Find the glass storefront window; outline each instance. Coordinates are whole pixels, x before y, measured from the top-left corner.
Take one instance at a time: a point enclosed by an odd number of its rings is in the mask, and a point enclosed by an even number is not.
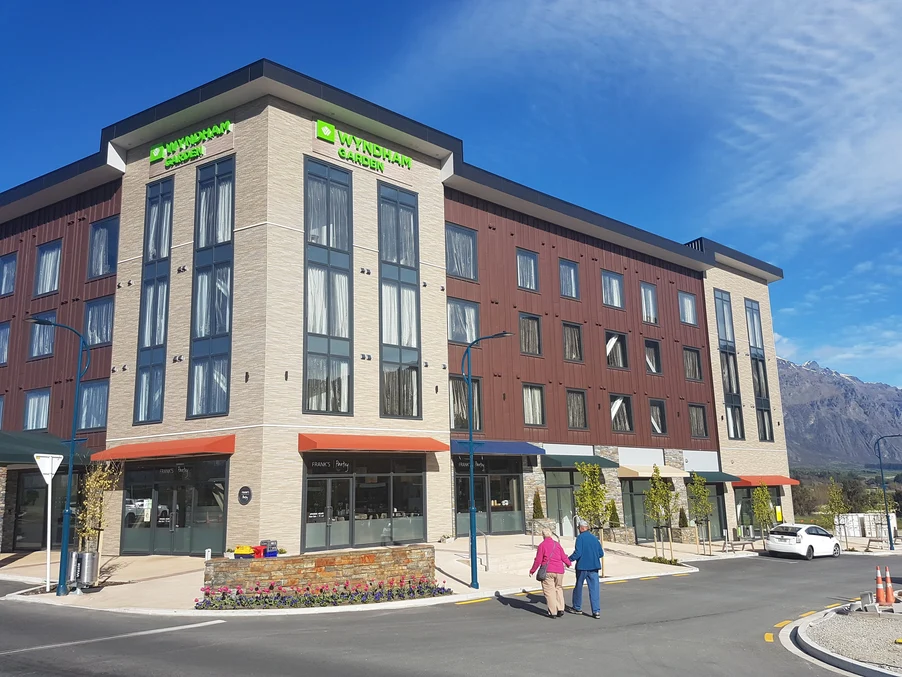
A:
[[[521,479],[520,475],[510,476],[501,476],[491,475],[489,479],[490,491],[492,531],[496,533],[501,532],[522,532],[525,528],[524,513],[520,493]]]
[[[392,542],[391,527],[390,495],[391,479],[390,475],[357,475],[355,479],[354,510],[354,541],[356,545],[388,545]]]
[[[572,486],[572,473],[569,471],[553,471],[547,470],[545,472],[546,486]]]
[[[47,487],[42,475],[37,472],[23,471],[18,473],[13,550],[39,550],[46,548]],[[65,502],[67,478],[65,466],[53,477],[51,516],[51,547],[56,548],[60,546],[62,534],[62,518]],[[70,547],[76,543],[77,536],[76,531],[82,474],[76,471],[73,475],[72,517],[72,528],[70,532]]]
[[[404,541],[421,540],[425,538],[425,521],[424,488],[422,475],[411,475],[407,476],[394,476],[393,481],[393,498],[392,537],[394,542]]]

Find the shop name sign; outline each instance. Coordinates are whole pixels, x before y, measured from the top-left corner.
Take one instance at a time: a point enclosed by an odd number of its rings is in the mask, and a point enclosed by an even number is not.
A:
[[[228,120],[219,124],[206,128],[172,141],[151,147],[149,158],[151,165],[163,160],[166,168],[177,166],[204,156],[206,150],[203,142],[224,136],[231,132],[231,124]]]
[[[392,164],[410,170],[412,165],[411,158],[375,143],[337,129],[333,124],[320,120],[316,120],[316,138],[331,144],[338,144],[337,153],[339,157],[350,162],[384,173],[386,164]]]

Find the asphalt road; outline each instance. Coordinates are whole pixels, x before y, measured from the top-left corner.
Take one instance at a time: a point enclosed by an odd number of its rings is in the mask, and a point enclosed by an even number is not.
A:
[[[831,675],[785,650],[778,641],[776,624],[848,599],[872,588],[875,563],[893,565],[889,558],[846,556],[809,562],[764,557],[703,563],[698,574],[602,585],[602,619],[567,615],[558,621],[546,618],[541,597],[521,596],[472,603],[390,611],[381,606],[353,613],[227,619],[215,624],[203,618],[172,618],[122,615],[0,600],[0,675],[193,675],[283,675],[392,677],[490,675],[494,677],[563,674],[685,675],[701,676]],[[0,583],[0,595],[21,588],[21,584]],[[775,642],[765,642],[765,633],[774,633]]]

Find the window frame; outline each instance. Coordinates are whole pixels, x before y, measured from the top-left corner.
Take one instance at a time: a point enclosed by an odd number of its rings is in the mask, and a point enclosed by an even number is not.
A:
[[[686,325],[695,327],[699,326],[698,307],[698,297],[696,294],[682,290],[678,290],[678,308],[680,316],[680,323]],[[692,301],[693,313],[695,321],[691,322],[683,319],[683,308],[682,301],[683,297],[691,297]]]
[[[473,428],[473,433],[482,433],[484,430],[484,420],[483,415],[484,411],[483,398],[482,377],[471,376],[475,401],[474,412],[475,421]],[[454,427],[453,408],[454,404],[453,399],[453,391],[450,385],[452,381],[462,381],[466,387],[466,377],[461,374],[449,374],[449,395],[450,415],[449,427],[452,432],[468,432],[468,427],[458,428]]]
[[[562,321],[562,354],[564,362],[574,364],[585,364],[585,353],[582,330],[582,325],[575,322]],[[565,351],[564,353],[566,342],[564,338],[567,327],[575,328],[577,331],[579,342],[580,359],[572,359],[567,357]]]
[[[650,282],[640,281],[640,295],[642,323],[656,326],[660,326],[660,316],[657,292],[657,285]],[[646,288],[650,288],[652,292],[654,308],[654,321],[648,320],[645,319],[646,312],[645,305],[645,294],[643,293]]]
[[[668,420],[666,408],[666,400],[659,398],[648,398],[649,406],[649,420],[652,436],[668,436]],[[663,428],[661,432],[655,432],[652,424],[651,423],[651,413],[653,406],[659,404],[661,405],[662,415],[662,420]]]
[[[534,293],[540,293],[540,289],[539,256],[537,252],[519,247],[516,247],[516,262],[517,284],[518,289]],[[534,262],[535,270],[535,288],[525,287],[520,285],[519,265],[521,253],[529,255]]]
[[[45,327],[48,325],[41,325],[33,322],[28,338],[27,361],[35,361],[54,357],[56,345],[56,334],[57,326],[50,327],[53,333],[51,349],[50,353],[39,355],[33,355],[32,350],[34,339],[34,332],[40,327]],[[29,317],[48,319],[52,316],[51,322],[57,322],[58,312],[56,308],[50,310],[34,313]]]
[[[58,294],[60,290],[60,286],[62,278],[63,252],[63,239],[62,237],[42,243],[36,247],[33,292],[32,297],[35,299],[48,297],[54,294]],[[40,270],[39,266],[41,250],[52,245],[58,245],[60,252],[60,256],[57,269],[57,277],[55,289],[42,293],[38,293],[38,284],[40,277]]]
[[[0,431],[3,431],[4,429],[3,425],[5,408],[5,393],[0,394]]]
[[[746,438],[746,434],[744,422],[744,418],[741,404],[735,404],[725,403],[724,408],[725,414],[724,418],[727,429],[727,439],[735,441],[744,441]],[[738,427],[739,436],[733,436],[730,423],[732,419],[734,423],[734,427]]]
[[[23,399],[23,419],[22,430],[25,432],[45,432],[49,430],[52,394],[52,387],[43,387],[24,390]],[[28,394],[46,391],[48,398],[48,408],[46,425],[42,428],[26,428],[28,409]]]
[[[0,333],[5,329],[6,333],[6,355],[0,354],[0,367],[8,366],[9,362],[9,352],[11,341],[11,321],[0,322]]]
[[[647,375],[662,376],[664,375],[663,362],[661,346],[661,341],[657,339],[645,338],[643,343],[644,349],[646,372]],[[649,368],[647,354],[647,350],[650,343],[656,347],[656,353],[658,365],[658,371],[653,371]]]
[[[759,441],[762,442],[773,443],[775,439],[772,411],[768,408],[756,407],[756,419],[759,437]],[[769,437],[762,437],[762,429],[761,425],[762,419],[762,414],[766,418],[767,430],[769,433]]]
[[[108,277],[117,275],[118,269],[118,251],[120,239],[120,222],[119,215],[115,215],[91,223],[89,231],[87,264],[86,269],[87,281],[99,280]],[[98,227],[104,226],[111,223],[115,223],[114,229],[115,235],[115,250],[113,251],[112,270],[109,272],[91,276],[91,263],[95,233]]]
[[[722,384],[725,396],[730,396],[741,397],[741,388],[738,370],[738,361],[736,353],[726,350],[720,350],[719,353],[721,370]],[[730,384],[724,380],[728,375],[735,376],[735,391],[730,388]],[[732,367],[732,372],[729,368]]]
[[[588,408],[587,393],[585,389],[575,388],[565,388],[565,410],[567,417],[567,424],[568,430],[577,431],[588,431],[590,427],[588,412]],[[582,396],[583,414],[585,421],[585,426],[579,427],[574,427],[570,425],[570,411],[569,407],[570,397],[571,394],[578,394]]]
[[[521,392],[521,404],[523,407],[523,415],[524,427],[531,428],[543,428],[547,427],[547,404],[545,388],[543,384],[523,382]],[[541,394],[541,413],[542,422],[537,424],[526,422],[526,413],[525,402],[523,398],[527,387],[532,388],[538,388]]]
[[[18,259],[18,250],[17,250],[0,256],[0,273],[3,269],[8,264],[9,260],[13,261],[14,268],[12,289],[8,292],[0,293],[0,298],[4,298],[15,294],[17,284],[17,278],[19,270]]]
[[[687,411],[691,413],[688,417],[690,432],[691,439],[710,439],[710,426],[707,419],[707,405],[700,403],[691,402],[687,404]],[[705,435],[695,435],[692,429],[692,422],[691,411],[694,407],[702,411],[702,419],[705,429]]]
[[[479,282],[478,257],[478,230],[447,221],[446,220],[445,225],[446,268],[446,275],[449,277],[470,282]],[[449,258],[450,254],[450,248],[448,245],[448,230],[456,230],[461,232],[468,237],[472,237],[473,245],[473,259],[474,277],[471,278],[454,274],[450,272]]]
[[[767,373],[766,362],[764,358],[752,356],[751,360],[753,388],[753,393],[756,400],[760,399],[769,401],[769,381]],[[763,385],[763,394],[758,393]]]
[[[624,274],[602,268],[601,272],[602,296],[603,305],[606,307],[625,311],[626,302],[625,283],[625,278]],[[607,299],[605,299],[604,284],[605,276],[608,275],[613,276],[619,280],[621,295],[621,305],[616,305],[609,303]]]
[[[606,362],[607,368],[623,371],[628,371],[630,368],[630,361],[627,336],[626,333],[613,330],[605,330],[605,342]],[[613,335],[622,340],[623,344],[624,362],[624,366],[618,366],[610,364],[610,355],[607,349],[607,345]]]
[[[762,317],[759,302],[745,297],[744,302],[744,307],[746,316],[750,353],[752,357],[764,358],[764,349],[765,349]],[[753,340],[753,336],[757,333],[761,340],[761,346],[754,345]],[[753,322],[755,326],[753,332]]]
[[[89,349],[104,347],[112,345],[112,338],[114,329],[115,317],[115,294],[99,297],[85,301],[83,315],[83,334],[85,338],[85,343]],[[88,309],[93,305],[97,305],[101,302],[109,302],[112,310],[109,330],[110,340],[105,342],[93,344],[88,343],[87,329],[88,327]]]
[[[636,428],[633,408],[632,405],[632,396],[620,393],[609,393],[609,401],[608,412],[611,423],[611,432],[617,434],[636,434]],[[615,428],[615,416],[611,414],[611,407],[617,398],[623,398],[623,404],[626,408],[629,426],[629,430],[619,430]]]
[[[559,257],[559,274],[560,294],[561,298],[578,301],[581,297],[580,291],[579,264],[578,262],[562,257]],[[561,274],[562,270],[565,265],[572,265],[575,269],[575,295],[573,296],[564,294],[563,289],[563,277]]]
[[[106,431],[108,423],[109,407],[110,378],[101,378],[99,379],[85,380],[80,385],[78,408],[78,432],[91,432]],[[100,383],[105,383],[107,394],[107,409],[104,413],[104,422],[103,426],[86,428],[81,428],[82,408],[82,401],[81,399],[84,395],[86,386],[93,386]]]
[[[530,313],[520,312],[518,316],[518,335],[520,347],[520,354],[524,356],[535,357],[543,357],[543,347],[542,324],[541,316]],[[524,319],[535,320],[537,328],[538,352],[536,353],[524,352],[523,345],[522,339],[523,335],[522,328],[522,323]]]
[[[732,310],[732,298],[730,292],[714,288],[715,312],[715,321],[719,345],[720,349],[735,350],[735,331],[734,320]],[[729,329],[729,338],[725,335]]]
[[[696,347],[683,345],[684,360],[683,358],[684,374],[685,380],[695,383],[700,383],[704,382],[703,362],[702,359],[701,349]],[[688,351],[692,353],[697,357],[697,363],[699,367],[700,379],[691,378],[686,374],[685,361],[685,353]]]
[[[446,311],[450,311],[450,307],[452,302],[461,304],[465,306],[471,306],[475,307],[475,315],[476,321],[474,331],[474,341],[480,337],[480,319],[481,303],[457,297],[446,296]],[[458,340],[451,337],[451,326],[449,321],[448,326],[448,334],[447,341],[452,344],[468,346],[473,341],[465,340]]]

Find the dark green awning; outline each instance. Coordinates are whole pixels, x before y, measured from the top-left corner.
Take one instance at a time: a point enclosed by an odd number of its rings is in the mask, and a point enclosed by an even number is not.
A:
[[[69,448],[60,438],[46,433],[24,432],[0,432],[0,466],[13,465],[25,465],[30,464],[37,467],[34,458],[35,453],[64,455],[63,466],[67,463]],[[76,465],[86,465],[90,460],[90,452],[80,445],[76,450]]]
[[[692,474],[697,474],[705,479],[706,483],[730,483],[742,480],[739,477],[719,471],[690,471],[690,478],[687,478],[687,482],[692,482]]]
[[[587,463],[596,465],[602,468],[616,468],[620,466],[617,463],[606,458],[598,456],[549,455],[542,456],[541,464],[543,468],[575,468],[575,463]]]

